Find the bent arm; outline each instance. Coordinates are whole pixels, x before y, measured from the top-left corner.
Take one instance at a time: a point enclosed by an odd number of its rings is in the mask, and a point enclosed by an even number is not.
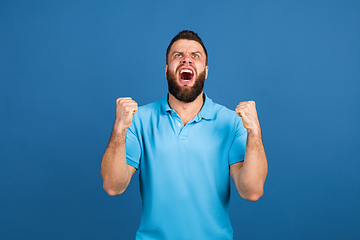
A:
[[[248,131],[247,141],[245,153],[245,158],[243,162],[239,162],[234,164],[230,166],[230,174],[241,197],[247,200],[253,201],[257,201],[263,194],[263,189],[267,174],[268,168],[266,156],[264,149],[260,132],[256,131]]]
[[[236,108],[236,112],[242,119],[243,124],[247,131],[247,140],[244,161],[242,162],[236,163],[230,166],[230,174],[234,181],[237,189],[239,193],[245,200],[256,201],[263,195],[263,189],[267,174],[268,168],[266,156],[262,140],[261,130],[254,101],[248,101],[246,102],[241,102]]]
[[[118,98],[116,102],[116,118],[111,136],[106,150],[103,156],[101,164],[101,174],[103,181],[103,188],[111,197],[123,193],[129,184],[132,177],[136,170],[136,169],[126,163],[126,133],[131,124],[133,117],[137,110],[137,103],[129,97]]]
[[[114,129],[111,135],[110,141],[104,154],[102,159],[101,166],[101,174],[103,181],[103,187],[106,192],[111,196],[122,194],[125,190],[129,184],[132,177],[136,170],[137,169],[131,166],[126,163],[126,129],[124,129],[117,131]]]

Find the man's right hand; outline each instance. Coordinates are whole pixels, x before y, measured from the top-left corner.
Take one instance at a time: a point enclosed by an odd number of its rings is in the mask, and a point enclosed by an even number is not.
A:
[[[127,129],[131,125],[133,117],[133,114],[137,113],[138,105],[131,97],[125,97],[123,98],[118,98],[116,101],[116,118],[114,128],[119,131]]]

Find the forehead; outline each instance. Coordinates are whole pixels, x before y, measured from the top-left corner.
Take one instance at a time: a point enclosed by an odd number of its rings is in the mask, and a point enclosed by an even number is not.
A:
[[[173,43],[172,47],[171,45],[170,53],[179,52],[199,52],[205,55],[204,49],[203,48],[201,44],[196,41],[192,40],[189,40],[181,39]]]

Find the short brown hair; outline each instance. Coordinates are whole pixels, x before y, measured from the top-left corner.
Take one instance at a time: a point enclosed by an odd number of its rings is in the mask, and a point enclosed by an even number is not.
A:
[[[168,64],[168,55],[173,44],[175,42],[182,39],[188,40],[192,40],[198,42],[203,47],[206,57],[206,66],[208,62],[208,58],[207,51],[203,43],[201,38],[198,35],[198,34],[190,30],[184,30],[180,32],[171,40],[171,41],[167,49],[166,54],[166,64]]]

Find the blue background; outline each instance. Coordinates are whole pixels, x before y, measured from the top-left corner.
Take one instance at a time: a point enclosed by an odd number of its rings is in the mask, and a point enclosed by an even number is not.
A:
[[[195,30],[203,39],[209,53],[209,76],[205,84],[205,92],[215,101],[234,110],[239,101],[256,100],[269,167],[264,196],[257,202],[253,203],[242,200],[232,185],[231,216],[235,239],[360,239],[360,233],[360,162],[359,144],[360,98],[360,1],[284,1],[34,1],[16,1],[0,0],[0,9],[0,239],[133,239],[140,220],[141,202],[136,174],[125,194],[111,198],[103,191],[100,170],[101,157],[107,145],[115,116],[115,100],[122,96],[130,96],[141,105],[161,99],[168,92],[164,69],[166,48],[172,38],[183,29]]]

